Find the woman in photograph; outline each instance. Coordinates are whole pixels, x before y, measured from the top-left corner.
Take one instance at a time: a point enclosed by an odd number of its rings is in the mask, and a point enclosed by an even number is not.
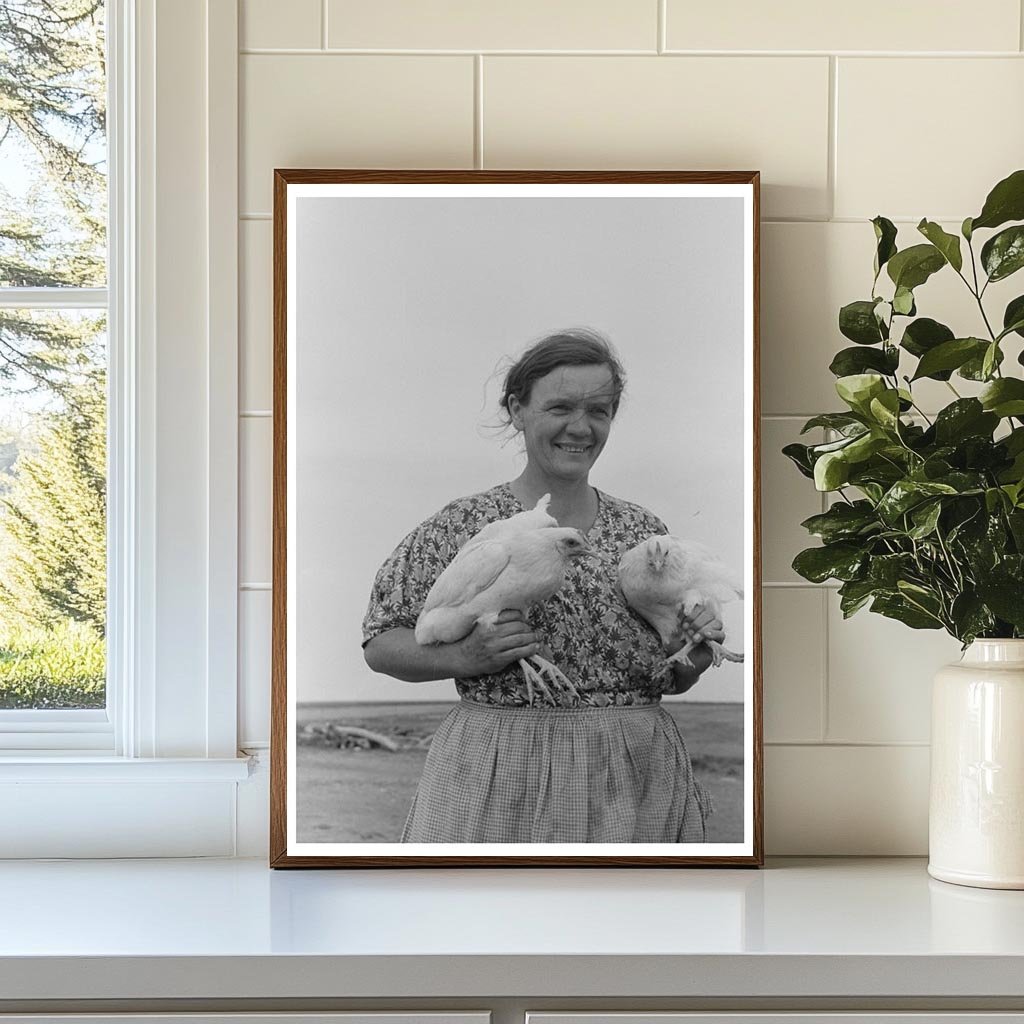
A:
[[[500,407],[507,422],[523,438],[527,461],[519,477],[471,496],[457,498],[409,533],[377,573],[363,626],[365,659],[372,670],[409,682],[454,678],[461,700],[436,731],[402,837],[403,842],[484,843],[704,843],[710,800],[694,777],[686,748],[672,717],[660,705],[662,694],[688,691],[712,660],[703,643],[694,650],[690,666],[666,663],[666,652],[656,632],[626,605],[617,581],[621,554],[652,535],[669,533],[664,523],[644,508],[596,489],[588,478],[609,437],[625,385],[625,372],[607,340],[595,332],[576,328],[546,337],[527,350],[506,374]],[[549,511],[561,527],[575,527],[585,536],[593,556],[570,561],[561,590],[526,614],[506,610],[492,627],[479,623],[460,641],[428,646],[418,644],[413,632],[431,586],[467,541],[489,523],[533,509],[544,494],[551,494]],[[543,704],[535,701],[518,661],[540,652],[557,666],[576,689],[552,687]],[[723,640],[722,622],[700,609],[687,624],[706,639]]]

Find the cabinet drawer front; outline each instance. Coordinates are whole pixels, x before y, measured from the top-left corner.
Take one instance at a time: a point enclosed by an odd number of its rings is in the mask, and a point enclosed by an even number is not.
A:
[[[882,1012],[815,1012],[805,1013],[789,1011],[768,1013],[651,1012],[647,1013],[527,1012],[525,1024],[1024,1024],[1024,1014],[1012,1012],[943,1012],[939,1011],[894,1013]]]
[[[206,1013],[122,1014],[113,1013],[91,1014],[0,1015],[0,1024],[490,1024],[490,1012],[439,1011],[423,1012],[360,1012],[294,1013],[278,1012],[237,1014],[212,1012]]]

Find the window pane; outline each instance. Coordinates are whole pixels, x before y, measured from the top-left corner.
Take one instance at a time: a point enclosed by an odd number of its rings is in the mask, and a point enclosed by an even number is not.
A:
[[[106,98],[103,3],[99,0],[1,0],[0,5],[0,287],[78,287],[103,285],[106,280]]]
[[[0,708],[104,707],[105,701],[106,563],[106,434],[105,315],[92,311],[0,310]]]

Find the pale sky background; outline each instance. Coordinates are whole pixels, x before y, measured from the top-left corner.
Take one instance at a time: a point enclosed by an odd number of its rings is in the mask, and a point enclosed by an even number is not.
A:
[[[627,392],[590,482],[609,493],[645,506],[663,519],[673,533],[706,543],[740,574],[743,568],[743,206],[740,198],[316,198],[297,199],[297,406],[288,429],[297,431],[298,551],[297,679],[299,701],[457,700],[453,681],[410,684],[370,672],[361,655],[361,624],[375,572],[406,533],[450,500],[516,477],[524,464],[517,437],[506,442],[494,431],[503,366],[535,340],[564,327],[587,326],[603,332],[615,344],[628,375]],[[743,667],[729,664],[708,671],[686,699],[742,700]],[[724,614],[729,646],[742,651],[742,604],[735,601]]]

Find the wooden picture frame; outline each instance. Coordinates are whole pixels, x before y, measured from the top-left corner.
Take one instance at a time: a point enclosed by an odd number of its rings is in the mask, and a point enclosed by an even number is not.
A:
[[[758,345],[759,271],[759,176],[757,172],[400,171],[287,169],[275,171],[271,807],[271,867],[526,866],[760,866],[763,862]],[[743,662],[707,668],[685,700],[652,696],[654,683],[600,682],[636,678],[654,631],[628,610],[613,668],[582,675],[579,695],[555,694],[559,719],[507,681],[488,689],[486,674],[455,686],[451,680],[410,683],[370,672],[360,646],[391,594],[407,615],[444,566],[395,546],[448,501],[511,479],[518,433],[496,419],[504,370],[529,343],[563,331],[596,331],[613,343],[628,377],[621,405],[579,414],[609,417],[607,447],[559,447],[567,459],[602,453],[593,471],[599,517],[655,514],[680,538],[702,541],[741,577],[744,598],[722,609],[726,646],[742,652]],[[494,791],[471,810],[461,789],[451,810],[433,787],[429,812],[423,791],[443,767],[461,785],[483,786],[477,733],[438,753],[453,717],[481,710],[504,725],[517,716],[533,730],[626,728],[622,722],[681,721],[668,752],[645,746],[639,761],[603,737],[604,783],[560,781],[569,756],[551,752],[542,815],[536,749],[503,749],[494,762],[520,759],[513,769],[490,768]],[[671,815],[649,833],[640,824],[649,801],[670,801],[678,814],[702,825],[683,828]],[[637,537],[616,525],[622,547],[600,551],[595,572],[603,572]],[[403,820],[418,777],[425,830]],[[595,740],[587,740],[571,771],[594,773]],[[691,678],[651,660],[653,679]],[[702,778],[706,778],[717,810],[708,817]],[[624,612],[618,607],[606,634],[610,644]],[[412,632],[412,618],[382,628]],[[428,769],[421,766],[430,741],[437,749]],[[358,619],[374,588],[362,635]],[[593,642],[579,657],[598,658]],[[633,824],[610,826],[614,813]]]

